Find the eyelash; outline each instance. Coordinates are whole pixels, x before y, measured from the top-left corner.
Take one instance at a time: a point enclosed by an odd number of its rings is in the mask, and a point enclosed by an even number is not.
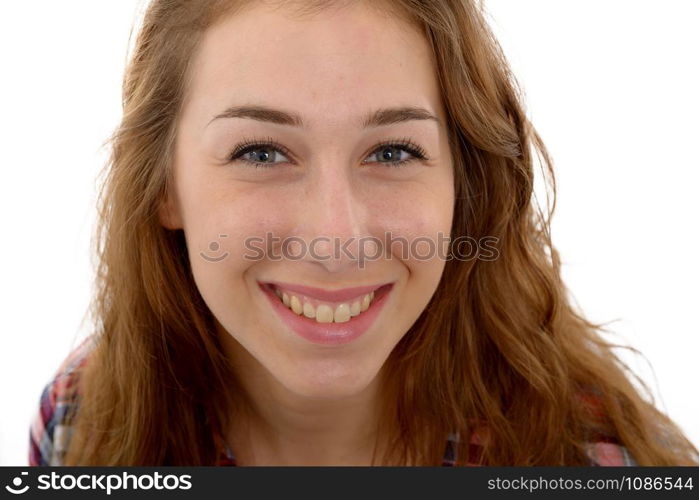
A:
[[[232,151],[228,156],[228,162],[231,163],[237,160],[242,161],[256,168],[267,168],[275,166],[276,163],[265,164],[260,162],[255,162],[240,158],[243,155],[253,150],[261,148],[277,150],[288,158],[292,156],[290,152],[287,148],[270,137],[265,140],[246,139],[234,147]],[[427,157],[424,149],[408,138],[398,139],[385,141],[377,145],[371,152],[372,155],[382,148],[392,148],[401,149],[410,154],[413,158],[396,161],[384,162],[374,162],[392,167],[398,167],[415,160],[426,160]]]

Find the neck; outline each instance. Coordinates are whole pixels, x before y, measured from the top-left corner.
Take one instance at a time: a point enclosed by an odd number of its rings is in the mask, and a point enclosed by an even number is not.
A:
[[[379,445],[377,429],[379,420],[379,400],[380,376],[376,377],[369,386],[359,393],[344,398],[308,398],[291,392],[282,385],[241,346],[227,334],[230,339],[227,349],[233,363],[235,373],[244,391],[235,412],[235,416],[229,427],[227,438],[239,464],[244,465],[372,465]]]

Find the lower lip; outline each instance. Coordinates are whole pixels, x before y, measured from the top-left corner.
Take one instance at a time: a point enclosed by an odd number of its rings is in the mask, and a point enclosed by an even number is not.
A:
[[[313,343],[327,345],[337,345],[349,343],[363,335],[372,326],[387,300],[394,284],[385,285],[376,290],[374,299],[367,310],[345,322],[337,323],[319,323],[315,319],[296,314],[282,303],[270,286],[259,283],[260,287],[269,300],[273,308],[279,316],[283,323],[289,326],[296,334]]]

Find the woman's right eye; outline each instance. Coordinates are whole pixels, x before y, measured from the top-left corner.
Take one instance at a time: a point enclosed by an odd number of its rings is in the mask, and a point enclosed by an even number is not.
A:
[[[229,161],[241,160],[257,168],[267,168],[280,163],[291,162],[280,149],[280,147],[269,144],[254,144],[248,146],[236,148],[229,158]],[[283,158],[282,161],[273,161],[279,157]]]

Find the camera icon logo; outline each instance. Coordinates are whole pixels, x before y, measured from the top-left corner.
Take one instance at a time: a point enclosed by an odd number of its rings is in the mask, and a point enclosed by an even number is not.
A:
[[[229,252],[225,251],[220,255],[210,255],[200,251],[200,256],[205,260],[209,262],[219,262],[223,260],[229,256]],[[211,241],[208,246],[208,250],[215,253],[219,251],[221,247],[220,243],[217,241]],[[226,234],[218,234],[219,238],[226,238],[229,236]]]
[[[5,486],[6,490],[13,494],[17,495],[25,493],[29,489],[29,485],[25,485],[22,489],[21,487],[23,478],[20,476],[27,476],[29,472],[21,472],[21,475],[16,477],[12,480],[12,486],[8,485]]]

